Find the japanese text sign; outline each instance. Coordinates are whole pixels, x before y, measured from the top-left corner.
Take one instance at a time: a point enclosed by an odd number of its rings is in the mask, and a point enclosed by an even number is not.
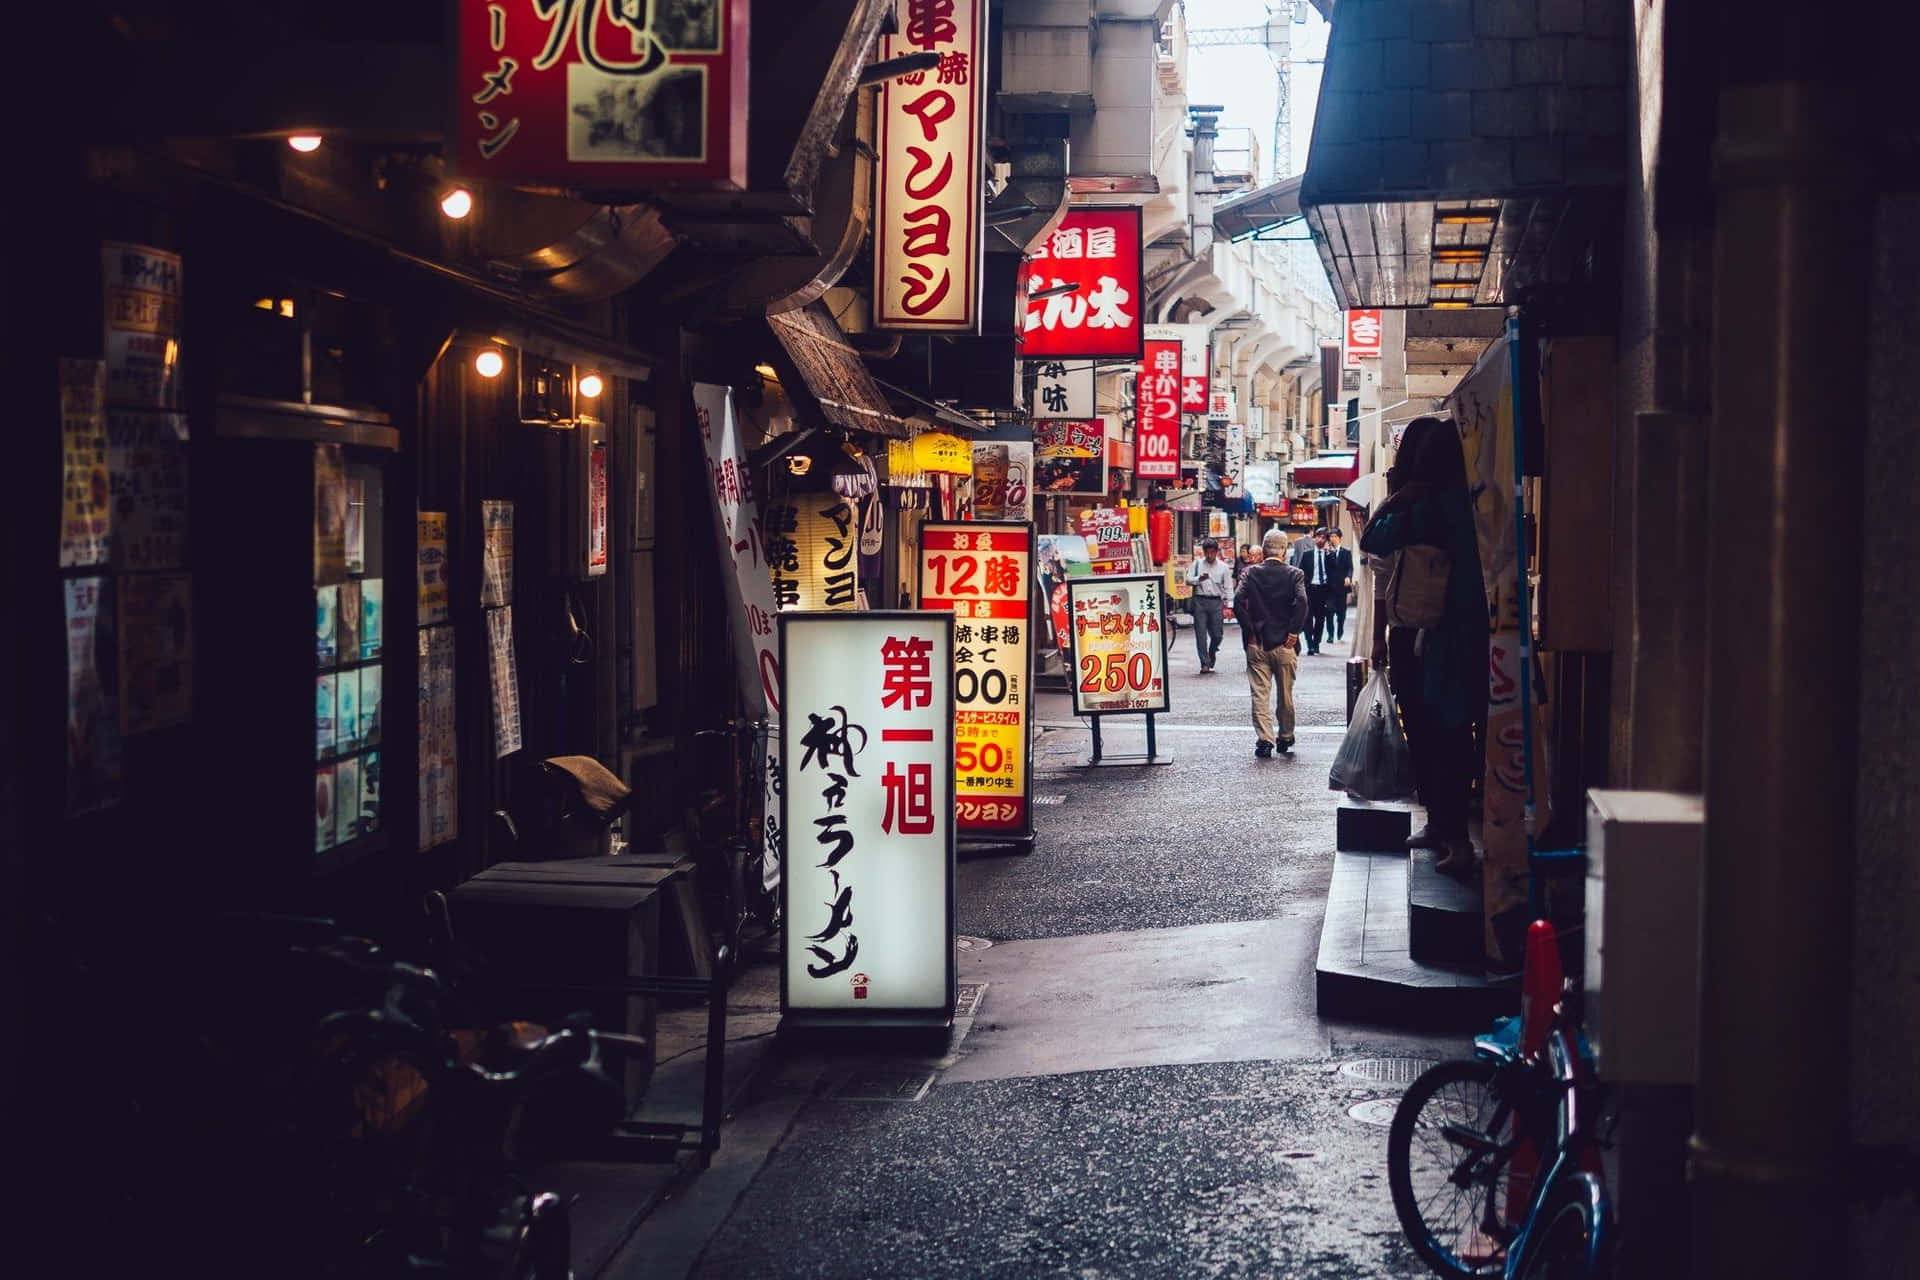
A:
[[[777,613],[764,526],[729,387],[696,383],[693,389],[696,423],[705,447],[716,528],[724,565],[723,583],[731,608],[735,659],[744,701],[750,714],[760,714],[763,708],[778,717],[779,673],[774,619]]]
[[[1346,311],[1345,324],[1345,363],[1349,366],[1358,366],[1362,360],[1381,357],[1382,318],[1379,308]]]
[[[954,875],[954,617],[944,613],[865,612],[844,614],[784,614],[779,621],[784,780],[780,805],[785,846],[782,1013],[817,1022],[922,1015],[935,1022],[951,1016],[955,992]]]
[[[794,495],[768,503],[764,524],[763,549],[770,569],[774,604],[777,610],[855,610],[858,606],[857,518],[854,506],[836,493],[826,491]]]
[[[182,260],[178,254],[135,244],[108,242],[102,245],[106,402],[118,406],[177,410],[185,408],[181,363]]]
[[[1311,499],[1292,499],[1290,507],[1290,525],[1312,527],[1318,525],[1318,509]]]
[[[1099,419],[1084,421],[1057,419],[1035,423],[1035,470],[1034,489],[1037,494],[1082,493],[1105,494],[1105,422]]]
[[[957,827],[962,831],[1025,833],[1030,830],[1030,722],[1027,683],[1031,645],[1028,634],[1033,536],[1029,525],[970,522],[922,526],[918,595],[923,609],[954,613],[955,786]]]
[[[1164,585],[1160,574],[1071,579],[1067,581],[1071,659],[1070,685],[1075,715],[1168,711],[1167,664],[1162,612]]]
[[[1127,510],[1103,507],[1080,511],[1078,519],[1079,530],[1087,547],[1087,555],[1094,573],[1124,573],[1132,566],[1132,543]]]
[[[976,332],[979,326],[983,243],[982,147],[987,83],[986,0],[903,0],[900,33],[881,38],[878,61],[930,52],[939,56],[937,68],[896,77],[884,84],[880,101],[874,266],[875,323],[880,327],[924,331]]]
[[[1091,361],[1069,362],[1058,360],[1026,362],[1034,376],[1034,389],[1030,416],[1039,419],[1089,419],[1095,416],[1095,368]]]
[[[1181,350],[1180,377],[1181,412],[1203,414],[1207,412],[1210,383],[1210,328],[1203,324],[1154,324],[1145,326],[1144,335],[1147,342],[1164,341],[1178,342]]]
[[[1182,349],[1179,340],[1147,340],[1136,384],[1136,429],[1135,474],[1142,479],[1179,479],[1179,463],[1182,380]]]
[[[747,183],[747,0],[460,0],[453,99],[454,171],[475,178],[564,190],[618,191],[671,186],[742,189]]]
[[[1142,214],[1138,208],[1069,209],[1053,232],[1027,252],[1026,291],[1029,295],[1058,289],[1062,292],[1027,301],[1021,354],[1030,359],[1116,358],[1137,359],[1142,356],[1144,289],[1142,278]]]

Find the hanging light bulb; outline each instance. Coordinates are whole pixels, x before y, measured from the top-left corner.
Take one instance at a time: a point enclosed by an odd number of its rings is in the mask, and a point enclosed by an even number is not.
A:
[[[483,377],[490,379],[499,376],[504,367],[504,358],[497,349],[487,348],[478,353],[474,361],[475,370]]]
[[[604,385],[600,376],[594,373],[588,373],[581,377],[578,384],[578,391],[583,398],[594,399],[601,395]]]
[[[303,154],[314,152],[321,146],[322,138],[316,134],[297,134],[288,137],[287,142],[292,149]]]
[[[446,217],[453,220],[465,219],[473,209],[473,197],[471,192],[463,187],[455,187],[446,193],[440,201],[441,210]]]

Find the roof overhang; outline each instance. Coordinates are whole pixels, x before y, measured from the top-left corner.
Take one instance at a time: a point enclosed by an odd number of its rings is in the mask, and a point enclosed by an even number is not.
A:
[[[1223,201],[1215,207],[1213,221],[1217,235],[1229,240],[1268,239],[1276,229],[1301,217],[1299,194],[1302,179],[1297,175]]]

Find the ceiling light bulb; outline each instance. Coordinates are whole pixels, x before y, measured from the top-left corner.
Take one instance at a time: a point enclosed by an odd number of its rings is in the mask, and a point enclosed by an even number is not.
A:
[[[287,141],[289,146],[298,153],[310,153],[316,150],[321,146],[322,140],[319,135],[311,134],[299,134],[288,137]]]
[[[443,213],[447,218],[457,220],[467,217],[473,208],[473,198],[471,192],[463,187],[455,187],[442,198],[440,205]]]
[[[589,373],[580,378],[578,385],[578,391],[581,396],[588,399],[598,398],[605,387],[602,380],[597,374]]]
[[[504,368],[504,358],[497,349],[488,348],[479,352],[474,361],[474,367],[481,376],[490,379],[498,376]]]

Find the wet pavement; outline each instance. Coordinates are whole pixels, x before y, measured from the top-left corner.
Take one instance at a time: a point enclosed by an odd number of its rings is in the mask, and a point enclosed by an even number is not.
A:
[[[848,1048],[778,1043],[778,971],[757,966],[735,985],[733,1027],[764,1065],[725,1129],[717,1162],[651,1215],[602,1275],[623,1277],[1165,1276],[1410,1277],[1427,1274],[1402,1241],[1385,1188],[1383,1127],[1350,1113],[1383,1119],[1400,1087],[1342,1072],[1341,1065],[1376,1057],[1432,1059],[1465,1051],[1465,1041],[1327,1023],[1313,1013],[1313,962],[1331,867],[1336,802],[1325,777],[1344,722],[1344,643],[1302,659],[1294,757],[1257,760],[1237,630],[1228,627],[1216,674],[1200,675],[1189,630],[1172,647],[1172,712],[1156,728],[1171,765],[1082,768],[1090,736],[1062,693],[1039,697],[1034,794],[1058,800],[1037,807],[1034,853],[963,853],[957,876],[959,933],[975,940],[960,956],[963,1002],[975,1005],[943,1046]],[[1108,722],[1106,752],[1139,752],[1145,736],[1138,722]]]

